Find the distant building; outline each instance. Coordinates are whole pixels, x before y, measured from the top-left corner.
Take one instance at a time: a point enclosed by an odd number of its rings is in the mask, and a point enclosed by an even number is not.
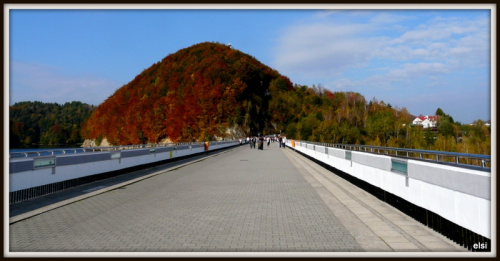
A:
[[[416,118],[415,118],[412,123],[414,125],[422,126],[424,128],[433,128],[437,127],[437,124],[438,116],[420,116]]]
[[[491,123],[489,122],[484,122],[484,125],[488,127],[492,126],[491,125]],[[473,123],[469,124],[469,126],[479,125],[477,124],[479,123]]]

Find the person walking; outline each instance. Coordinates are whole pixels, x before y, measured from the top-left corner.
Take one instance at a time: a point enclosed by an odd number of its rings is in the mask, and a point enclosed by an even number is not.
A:
[[[282,145],[284,149],[285,147],[286,141],[286,137],[283,137],[283,144]]]
[[[282,145],[282,138],[280,135],[278,140],[279,142],[279,146],[281,149]]]

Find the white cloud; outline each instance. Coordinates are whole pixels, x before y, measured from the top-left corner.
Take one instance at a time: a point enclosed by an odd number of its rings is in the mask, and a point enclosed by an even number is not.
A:
[[[413,20],[413,18],[409,16],[405,15],[401,15],[395,14],[391,12],[382,12],[384,13],[379,13],[374,16],[374,17],[370,19],[370,24],[375,24],[379,26],[385,26],[389,25],[393,28],[398,28],[402,29],[405,27],[401,27],[400,22],[411,20]]]
[[[32,101],[36,100],[46,102],[53,102],[62,103],[74,101],[79,101],[91,104],[98,105],[113,93],[119,87],[116,82],[106,79],[93,76],[85,76],[81,75],[73,76],[66,74],[59,68],[38,64],[18,62],[11,62],[10,71],[10,104],[21,101]]]
[[[382,72],[370,76],[366,78],[358,79],[357,81],[351,82],[352,86],[352,90],[358,91],[371,97],[373,96],[382,97],[384,92],[396,92],[411,97],[415,92],[427,90],[428,91],[435,90],[436,85],[440,86],[441,76],[451,71],[451,68],[445,64],[439,63],[423,63],[409,63],[403,64],[397,67],[391,67]]]
[[[297,74],[313,77],[345,77],[344,73],[358,70],[363,77],[370,77],[365,69],[369,68],[373,74],[376,64],[384,61],[394,67],[387,66],[387,70],[379,73],[396,78],[401,75],[416,77],[450,72],[453,68],[457,70],[472,67],[484,67],[489,65],[490,49],[489,42],[489,19],[479,18],[443,18],[439,17],[429,20],[421,20],[401,12],[354,12],[350,11],[342,12],[322,12],[311,22],[292,26],[286,29],[279,39],[273,64],[278,70],[290,75]]]
[[[331,82],[327,83],[325,87],[330,90],[333,91],[351,91],[354,87],[355,89],[356,84],[349,79],[345,78],[340,78],[342,79],[337,79]]]
[[[422,24],[415,29],[406,32],[399,37],[387,42],[390,47],[385,48],[387,52],[383,56],[388,57],[395,54],[400,54],[397,52],[404,48],[408,51],[406,55],[399,55],[404,59],[414,59],[437,60],[458,66],[488,66],[490,54],[489,37],[489,21],[484,19],[475,19],[437,18],[425,24]]]
[[[362,25],[352,25],[340,26],[325,24],[310,24],[297,26],[288,30],[280,40],[279,48],[276,49],[276,58],[274,62],[275,66],[281,70],[288,71],[300,71],[310,73],[317,76],[322,76],[330,74],[336,74],[340,71],[353,66],[358,66],[369,61],[371,50],[371,44],[364,38],[357,36],[369,31],[369,27]]]
[[[342,10],[324,10],[317,12],[315,15],[316,18],[324,18],[334,14],[336,14],[340,12],[342,12]]]
[[[420,25],[416,28],[408,31],[404,33],[398,38],[394,39],[393,43],[398,44],[413,44],[411,43],[423,44],[438,40],[449,39],[454,36],[459,35],[476,32],[479,28],[480,24],[475,21],[464,20],[460,20],[453,18],[443,19],[439,18]]]
[[[431,75],[443,73],[448,72],[449,68],[445,64],[439,63],[417,63],[413,64],[404,64],[401,68],[397,68],[392,70],[388,72],[386,76],[395,79],[406,79],[411,78],[418,77],[422,75]]]

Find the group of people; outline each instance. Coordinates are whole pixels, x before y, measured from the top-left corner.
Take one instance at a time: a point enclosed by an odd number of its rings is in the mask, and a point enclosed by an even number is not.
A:
[[[264,143],[267,143],[267,147],[269,148],[271,142],[279,142],[280,149],[281,148],[285,148],[286,138],[281,136],[277,137],[265,137],[259,136],[261,137],[247,137],[247,143],[250,143],[250,148],[252,149],[256,148],[263,151]]]

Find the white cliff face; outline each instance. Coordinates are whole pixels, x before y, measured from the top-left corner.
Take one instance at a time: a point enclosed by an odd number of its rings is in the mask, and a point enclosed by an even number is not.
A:
[[[159,141],[161,142],[158,143],[162,144],[166,144],[173,143],[169,138],[165,138]]]
[[[86,139],[81,146],[82,147],[96,147],[95,144],[95,140],[87,139]]]
[[[246,137],[246,136],[245,132],[241,129],[241,127],[236,124],[233,127],[229,128],[226,130],[226,134],[227,134],[229,138],[237,139],[242,137]]]
[[[112,146],[108,141],[106,138],[103,138],[100,145],[98,146],[95,139],[86,139],[83,143],[81,147],[105,147]]]

